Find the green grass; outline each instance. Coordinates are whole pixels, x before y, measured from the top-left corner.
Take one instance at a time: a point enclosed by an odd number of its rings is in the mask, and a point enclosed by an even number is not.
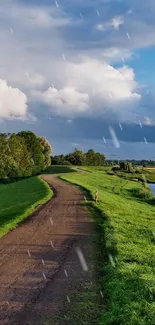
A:
[[[131,173],[120,171],[112,171],[112,166],[101,166],[97,167],[93,166],[95,167],[81,167],[79,168],[90,172],[93,171],[99,171],[104,173],[105,171],[110,175],[116,175],[122,178],[129,180],[133,180],[138,179],[143,182],[143,175],[144,175],[148,183],[155,183],[155,170],[154,168],[150,169],[145,168],[141,167],[137,168],[138,171],[136,171],[136,169]]]
[[[54,174],[67,173],[74,172],[76,171],[71,168],[67,166],[58,166],[52,165],[54,166],[50,166],[42,173],[45,174]]]
[[[152,197],[141,196],[141,192],[143,188],[141,183],[125,180],[116,176],[110,176],[106,174],[103,169],[95,171],[95,168],[88,168],[94,172],[85,174],[79,173],[69,174],[62,177],[65,180],[86,188],[93,198],[95,190],[99,190],[99,201],[96,205],[92,200],[89,205],[98,231],[97,236],[100,247],[99,257],[100,274],[99,281],[105,296],[106,306],[106,311],[102,312],[99,325],[155,325],[155,206],[152,201]],[[137,194],[133,196],[133,190]],[[95,305],[94,310],[95,314]]]
[[[14,228],[22,221],[28,217],[36,208],[40,204],[44,203],[52,197],[52,192],[48,184],[39,177],[31,177],[31,178],[5,185],[0,183],[0,238],[9,231]]]

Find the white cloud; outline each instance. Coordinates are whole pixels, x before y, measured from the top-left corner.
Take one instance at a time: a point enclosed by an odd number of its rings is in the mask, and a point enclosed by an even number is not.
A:
[[[144,119],[143,124],[147,126],[151,126],[155,125],[155,121],[153,121],[153,119],[147,116],[145,116]]]
[[[109,29],[114,28],[116,30],[118,30],[120,26],[124,24],[124,18],[122,16],[119,16],[115,17],[111,20],[102,24],[99,24],[94,27],[99,31],[105,31]]]
[[[86,112],[89,108],[88,104],[89,100],[89,95],[85,93],[82,93],[76,90],[74,87],[69,86],[61,89],[57,89],[55,88],[49,87],[47,91],[43,92],[41,95],[44,102],[49,105],[50,109],[52,112],[62,116],[72,116],[82,114]]]
[[[65,15],[61,16],[60,11],[58,16],[56,7],[51,5],[50,7],[46,6],[26,6],[19,3],[18,4],[15,0],[13,6],[11,2],[6,0],[8,8],[5,5],[1,4],[0,9],[0,16],[2,16],[7,21],[9,21],[9,23],[14,25],[14,23],[21,24],[29,29],[33,27],[38,28],[44,28],[46,29],[52,27],[58,27],[67,25],[71,22],[69,18],[64,16]]]
[[[67,62],[64,66],[64,72],[62,73],[61,88],[54,88],[50,87],[42,93],[38,92],[33,93],[35,99],[41,100],[48,105],[50,110],[55,114],[72,118],[76,116],[103,116],[109,112],[123,116],[132,108],[138,103],[141,97],[136,91],[137,86],[133,69],[126,66],[116,69],[110,65],[101,61],[84,57],[82,61],[77,63]]]
[[[124,24],[124,20],[123,17],[119,16],[120,17],[114,17],[112,20],[112,25],[114,28],[114,29],[118,30],[121,25]]]
[[[123,61],[131,59],[133,57],[133,53],[129,49],[125,49],[121,48],[112,47],[110,48],[105,49],[102,53],[102,57],[104,58],[109,62],[118,62]]]
[[[25,118],[27,114],[27,96],[17,88],[12,88],[10,85],[9,87],[7,83],[5,80],[1,80],[0,78],[0,118],[2,119],[13,118]]]
[[[29,110],[33,111],[37,114],[37,106],[39,112],[48,109],[41,104],[44,102],[52,113],[61,115],[71,119],[76,116],[104,116],[107,114],[117,114],[124,119],[129,119],[134,112],[142,116],[147,115],[146,110],[142,112],[140,108],[136,109],[140,99],[137,89],[137,85],[133,69],[127,66],[117,69],[112,66],[113,62],[118,62],[132,58],[132,45],[153,41],[154,43],[153,26],[148,25],[146,29],[146,23],[135,19],[133,9],[132,21],[130,21],[129,16],[125,16],[125,22],[122,16],[115,16],[110,20],[106,19],[104,24],[100,24],[99,30],[112,30],[111,37],[109,37],[109,33],[104,33],[104,38],[101,33],[91,33],[87,35],[87,19],[83,14],[83,19],[76,18],[72,12],[63,13],[63,3],[57,9],[53,1],[51,6],[45,6],[23,5],[19,2],[14,1],[14,7],[10,1],[10,6],[4,5],[9,0],[1,0],[0,11],[0,18],[3,18],[0,33],[0,43],[3,44],[0,55],[0,78],[5,80],[15,88],[20,88],[27,96],[29,100]],[[94,32],[94,19],[90,25],[89,31]],[[130,43],[126,36],[126,30],[128,30],[131,36]],[[103,17],[104,23],[104,13],[101,12],[100,18],[96,17],[97,22]],[[40,106],[31,105],[35,100],[39,102]],[[66,60],[62,60],[62,53],[65,54]],[[119,32],[112,31],[120,28]],[[72,13],[75,19],[73,23]],[[11,27],[13,34],[9,31]],[[119,27],[124,24],[123,28]]]

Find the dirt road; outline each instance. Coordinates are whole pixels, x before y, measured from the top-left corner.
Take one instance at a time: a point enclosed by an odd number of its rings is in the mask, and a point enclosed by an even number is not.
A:
[[[75,287],[79,286],[79,291],[82,280],[82,287],[88,278],[93,279],[94,275],[94,269],[89,263],[89,257],[93,246],[92,239],[92,226],[86,209],[80,205],[80,201],[83,200],[85,194],[80,192],[78,188],[62,182],[52,175],[44,175],[43,178],[54,188],[55,196],[46,204],[33,214],[29,220],[2,238],[0,240],[0,325],[15,324],[25,325],[32,324],[43,325],[47,317],[57,315],[65,304],[65,300],[68,304],[72,304],[70,297]],[[86,262],[85,266],[76,252],[76,247],[80,247]]]

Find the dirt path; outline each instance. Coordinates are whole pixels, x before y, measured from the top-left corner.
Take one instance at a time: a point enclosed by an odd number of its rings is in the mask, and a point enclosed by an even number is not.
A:
[[[92,259],[90,257],[93,245],[92,240],[92,226],[86,209],[80,206],[80,202],[84,196],[77,188],[62,182],[52,175],[44,175],[43,178],[53,187],[56,194],[54,198],[52,199],[38,211],[25,223],[5,236],[0,241],[0,324],[5,325],[17,324],[24,325],[33,324],[42,325],[48,316],[55,317],[61,311],[64,316],[66,312],[66,301],[69,306],[74,303],[71,299],[74,289],[82,284],[82,288],[85,281],[94,280],[94,270],[91,264]],[[88,267],[88,271],[84,270],[76,252],[76,246],[81,248]],[[63,324],[66,322],[57,322],[51,322],[48,324]]]

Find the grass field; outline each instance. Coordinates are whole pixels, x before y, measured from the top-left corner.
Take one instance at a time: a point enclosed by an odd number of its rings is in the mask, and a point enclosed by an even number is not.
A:
[[[89,171],[89,172],[94,171],[107,172],[107,174],[116,175],[127,180],[133,180],[138,179],[143,182],[144,181],[143,176],[144,175],[148,183],[155,183],[155,168],[147,168],[139,167],[139,172],[135,172],[137,171],[131,173],[120,171],[115,171],[117,172],[112,171],[112,166],[103,166],[99,167],[80,167],[81,169]]]
[[[89,168],[87,169],[93,173],[74,173],[61,176],[65,180],[71,182],[87,189],[93,198],[95,190],[99,190],[99,201],[96,205],[92,200],[87,203],[91,213],[93,215],[95,224],[97,228],[97,235],[96,239],[99,245],[98,256],[98,261],[100,272],[99,280],[101,289],[104,294],[104,304],[106,301],[106,309],[102,313],[99,325],[155,325],[155,207],[154,200],[151,195],[141,197],[133,194],[143,192],[142,184],[123,179],[116,176],[107,175],[103,168]],[[92,307],[95,314],[95,306]]]
[[[43,181],[40,177],[34,177],[5,185],[0,183],[0,238],[10,230],[16,227],[16,225],[22,221],[32,213],[39,204],[44,203],[52,197],[52,192],[48,184]]]

